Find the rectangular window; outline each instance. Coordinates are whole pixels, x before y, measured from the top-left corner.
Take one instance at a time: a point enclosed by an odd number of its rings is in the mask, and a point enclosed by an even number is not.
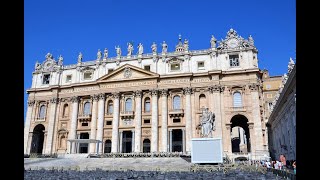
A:
[[[238,67],[239,65],[239,55],[229,55],[230,65],[230,67]]]
[[[172,72],[173,71],[179,71],[180,69],[180,64],[178,63],[174,63],[173,65],[172,63],[170,67],[172,68],[170,68]]]
[[[205,69],[204,62],[198,62],[198,69],[201,70]]]
[[[82,123],[82,126],[88,126],[88,123]]]
[[[150,124],[150,119],[144,119],[144,124]]]
[[[112,121],[106,121],[106,125],[112,125]]]
[[[144,65],[144,69],[148,71],[150,71],[150,65],[146,65],[145,67]]]
[[[85,72],[84,74],[84,78],[85,80],[90,79],[92,79],[92,72]]]
[[[108,69],[108,74],[112,73],[114,70],[115,69]]]
[[[72,75],[67,75],[66,78],[66,82],[71,82],[72,78]]]
[[[43,77],[43,84],[49,84],[50,82],[50,74],[44,74]]]
[[[267,90],[271,89],[271,85],[269,84],[267,84],[266,87]]]
[[[174,120],[173,118],[173,123],[180,123],[181,122],[180,118],[175,118]]]
[[[272,94],[267,94],[267,98],[272,98]]]

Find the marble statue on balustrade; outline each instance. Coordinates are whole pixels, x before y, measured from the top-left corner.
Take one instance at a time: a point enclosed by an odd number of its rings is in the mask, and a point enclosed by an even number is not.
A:
[[[142,55],[143,53],[143,47],[142,43],[139,43],[138,48],[138,55]]]
[[[154,41],[151,47],[153,55],[154,54],[158,53],[157,52],[157,46],[155,42]]]
[[[288,64],[288,74],[291,73],[292,70],[295,64],[292,58],[290,56],[290,60]]]
[[[249,44],[250,46],[254,46],[254,41],[251,35],[248,37]]]
[[[78,63],[81,63],[83,58],[83,56],[81,52],[80,52],[78,56]]]
[[[41,68],[41,64],[37,61],[36,60],[35,66],[35,70],[40,70]]]
[[[97,56],[97,60],[101,60],[102,54],[101,50],[99,49],[98,48]]]
[[[202,111],[202,115],[200,123],[201,129],[201,137],[212,137],[212,131],[216,130],[215,129],[215,117],[214,113],[210,112],[209,112],[208,108],[206,108]]]
[[[117,57],[118,58],[120,58],[121,54],[121,49],[118,45],[116,48],[115,46]]]
[[[58,58],[58,66],[62,66],[63,64],[63,58],[61,54]]]
[[[163,41],[162,46],[162,54],[166,54],[167,52],[168,46],[165,41]]]
[[[211,48],[215,48],[216,46],[217,39],[212,35],[210,42],[211,46]]]
[[[108,57],[108,49],[106,47],[104,50],[104,57],[102,58],[107,59]]]
[[[128,48],[127,49],[128,53],[127,56],[131,56],[133,52],[134,48],[133,49],[133,44],[129,42],[128,44],[127,42]]]
[[[189,43],[187,39],[185,39],[184,42],[183,46],[185,51],[188,51],[189,49]]]

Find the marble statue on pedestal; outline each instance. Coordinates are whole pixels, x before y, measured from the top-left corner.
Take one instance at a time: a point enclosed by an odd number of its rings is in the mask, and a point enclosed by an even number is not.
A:
[[[162,46],[162,52],[163,54],[167,53],[167,50],[168,46],[165,41],[163,41]]]
[[[81,63],[83,58],[83,56],[81,52],[80,52],[78,56],[78,63]]]
[[[108,50],[109,49],[105,48],[104,53],[104,57],[102,58],[107,59],[108,57]]]
[[[142,55],[143,53],[143,45],[140,43],[139,42],[138,49],[138,55]]]
[[[157,46],[155,42],[154,41],[151,47],[153,55],[154,54],[156,54],[157,50]]]
[[[202,113],[201,122],[200,120],[201,132],[201,137],[209,137],[211,135],[212,137],[212,131],[216,130],[215,129],[215,125],[214,120],[215,122],[215,117],[214,113],[208,111],[208,108],[205,108]]]
[[[128,47],[128,49],[127,47],[128,52],[127,56],[131,56],[133,52],[134,48],[133,50],[133,44],[131,43],[127,43]]]
[[[101,53],[100,49],[98,49],[97,56],[97,60],[101,60],[102,55],[102,51]]]

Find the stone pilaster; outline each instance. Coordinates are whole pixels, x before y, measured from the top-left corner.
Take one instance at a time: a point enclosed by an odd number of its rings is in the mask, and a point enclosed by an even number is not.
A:
[[[185,132],[186,136],[185,141],[186,139],[186,149],[185,149],[187,153],[190,153],[191,151],[191,142],[192,128],[192,124],[191,107],[191,97],[192,89],[189,87],[185,88],[184,89],[184,93],[186,97],[186,106],[185,112],[186,124],[186,128]]]
[[[157,152],[158,150],[158,90],[154,89],[150,92],[152,92],[152,125],[151,129],[152,133],[151,142],[151,152]]]
[[[172,152],[172,129],[169,129],[169,139],[170,137],[169,142],[169,152]]]
[[[224,90],[223,89],[221,86],[216,85],[214,86],[209,87],[209,91],[211,94],[211,102],[213,102],[213,107],[211,107],[213,110],[214,115],[215,113],[215,129],[213,133],[213,137],[218,138],[222,138],[222,128],[223,130],[222,123],[223,122],[222,119],[221,110],[223,103],[220,97],[224,95],[220,93]]]
[[[113,114],[112,131],[112,151],[110,152],[119,152],[118,149],[119,140],[118,137],[119,116],[119,93],[115,93],[113,94],[114,102],[114,109]]]
[[[77,122],[78,112],[79,100],[80,98],[76,96],[75,96],[71,98],[72,106],[72,113],[71,120],[70,131],[68,139],[76,139],[76,132]],[[75,143],[73,143],[68,142],[68,149],[69,153],[73,153],[74,153],[76,149],[75,147]],[[72,143],[72,147],[71,146]],[[72,152],[71,151],[72,149]]]
[[[54,132],[56,117],[57,106],[59,99],[57,98],[54,98],[50,99],[50,101],[51,105],[50,106],[50,113],[48,125],[47,138],[45,149],[45,154],[50,154],[52,153],[53,145],[53,140]]]
[[[183,146],[182,150],[183,154],[186,154],[186,143],[187,145],[186,140],[186,136],[187,138],[186,134],[185,129],[182,129],[182,138]]]
[[[254,134],[250,132],[250,138],[255,137],[253,138],[255,139],[253,143],[251,139],[251,147],[252,147],[256,150],[254,151],[258,150],[260,151],[264,150],[263,143],[262,127],[261,120],[260,108],[259,89],[259,85],[257,84],[252,84],[248,86],[251,92],[252,101],[251,99],[252,109],[252,118]]]
[[[24,154],[28,154],[28,146],[27,148],[28,144],[29,136],[31,120],[32,113],[34,106],[35,102],[34,100],[30,100],[29,102],[28,100],[28,106],[27,110],[25,123],[24,130]]]
[[[91,124],[90,139],[96,139],[97,120],[97,103],[99,99],[99,96],[98,95],[94,95],[92,96],[91,97],[91,98],[93,102],[92,111]],[[92,143],[88,144],[90,145],[89,149],[89,153],[95,153],[95,150],[96,144]]]
[[[135,94],[135,101],[136,105],[135,116],[135,131],[134,135],[135,141],[135,145],[132,151],[137,152],[141,152],[141,133],[142,117],[141,119],[142,111],[142,105],[141,103],[142,91],[136,91]]]
[[[161,151],[164,152],[168,152],[168,147],[167,149],[168,143],[168,127],[167,129],[168,123],[168,100],[167,96],[168,94],[166,89],[162,89],[164,90],[161,90],[162,106],[162,110],[161,115],[162,119],[161,124],[162,122],[161,127],[162,140],[161,149],[162,147]]]
[[[119,152],[122,153],[123,152],[122,149],[123,140],[122,142],[123,138],[123,131],[120,131],[119,134],[120,139],[119,137],[120,140],[118,141],[120,141],[119,146]]]
[[[255,154],[256,156],[256,140],[257,138],[255,136],[254,131],[255,133],[254,126],[253,124],[249,124],[250,142],[249,140],[250,146],[250,148],[253,160],[254,159],[256,159]]]
[[[105,95],[106,94],[102,93],[100,94],[99,94],[98,111],[98,116],[97,131],[97,135],[96,139],[100,141],[103,141],[103,137],[104,131],[103,132],[104,122],[104,111],[105,107],[104,109],[105,103]],[[102,153],[103,151],[103,146],[101,146],[103,145],[99,146],[99,153]]]
[[[136,143],[135,140],[135,130],[131,130],[132,132],[132,146],[131,150],[132,148],[131,152],[134,152],[134,148]]]

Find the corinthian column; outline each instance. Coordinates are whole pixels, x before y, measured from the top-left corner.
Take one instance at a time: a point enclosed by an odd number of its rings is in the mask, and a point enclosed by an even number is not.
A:
[[[113,113],[112,134],[112,151],[110,152],[118,152],[118,136],[119,116],[119,93],[115,93],[113,94],[114,102],[114,109]]]
[[[152,124],[151,131],[152,129],[151,144],[151,152],[157,152],[158,150],[158,90],[154,89],[153,91],[152,89]]]
[[[135,138],[135,145],[133,150],[132,148],[132,151],[137,152],[141,152],[141,122],[141,114],[142,110],[141,103],[142,90],[141,92],[140,90],[135,92],[135,100],[136,104],[135,117],[135,135],[134,140]]]
[[[92,111],[91,128],[90,135],[90,139],[96,139],[97,120],[97,103],[99,99],[99,96],[98,95],[94,95],[91,97],[93,102]],[[96,144],[90,143],[90,147],[89,152],[91,153],[95,153],[95,148]]]
[[[24,129],[24,154],[28,154],[28,142],[30,127],[31,120],[32,110],[34,106],[35,102],[34,100],[30,100],[29,102],[28,100],[28,105],[26,117]]]
[[[164,90],[161,90],[162,103],[162,107],[161,118],[162,116],[161,126],[162,142],[161,147],[162,147],[161,151],[163,152],[167,152],[168,150],[168,138],[167,121],[168,115],[167,98],[167,90],[163,89]]]
[[[103,137],[104,131],[103,132],[104,120],[104,111],[105,99],[105,95],[106,94],[103,93],[99,94],[98,111],[98,116],[97,131],[97,135],[96,139],[102,142],[102,141],[103,141]],[[98,149],[97,152],[102,153],[102,149],[103,149],[102,143],[101,144]]]
[[[78,110],[78,106],[80,97],[75,96],[71,98],[72,104],[72,110],[71,123],[70,132],[68,138],[69,140],[72,139],[76,139],[76,130],[77,124]],[[75,148],[75,143],[70,143],[69,141],[68,146],[68,149],[69,153],[73,153],[74,153],[76,149]],[[72,152],[71,151],[72,148]]]
[[[191,88],[189,87],[185,88],[184,87],[184,91],[186,98],[186,107],[185,111],[186,125],[186,133],[185,131],[186,139],[186,152],[189,153],[191,152],[191,144],[192,126],[191,108]]]
[[[56,115],[57,104],[59,100],[58,98],[53,98],[50,100],[51,104],[50,109],[50,113],[48,125],[47,137],[45,154],[51,154],[52,152],[52,146],[54,131]]]

